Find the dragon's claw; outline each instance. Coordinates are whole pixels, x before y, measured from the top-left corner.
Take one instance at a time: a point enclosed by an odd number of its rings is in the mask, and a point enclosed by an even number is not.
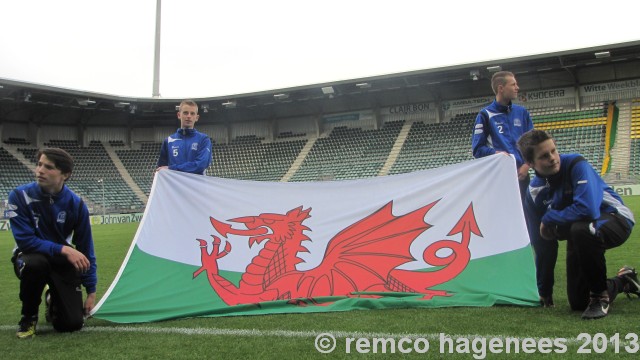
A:
[[[197,239],[197,241],[201,244],[198,246],[202,247],[200,248],[207,247],[208,244],[206,240],[201,239]]]
[[[225,245],[224,252],[226,256],[226,253],[230,253],[232,247],[230,243],[231,242],[227,242]]]

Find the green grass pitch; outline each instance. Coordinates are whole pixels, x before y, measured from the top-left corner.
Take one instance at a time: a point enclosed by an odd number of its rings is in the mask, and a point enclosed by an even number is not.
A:
[[[556,307],[551,309],[510,307],[378,310],[296,315],[278,315],[214,318],[195,318],[144,324],[120,325],[97,319],[90,319],[82,331],[70,334],[55,333],[47,324],[41,324],[37,337],[27,340],[18,340],[14,334],[19,317],[18,283],[9,260],[13,242],[11,232],[0,232],[0,345],[5,359],[164,359],[172,358],[199,359],[280,359],[392,357],[466,359],[567,358],[636,358],[640,339],[633,340],[640,332],[640,298],[627,299],[623,294],[614,302],[609,317],[594,321],[581,321],[579,312],[571,312],[566,301],[564,269],[564,243],[558,262],[555,295]],[[99,225],[93,228],[99,267],[98,298],[102,297],[115,276],[130,245],[138,224]],[[426,354],[416,353],[402,354],[396,349],[395,354],[382,354],[379,347],[376,354],[370,346],[368,354],[358,354],[354,342],[347,347],[346,337],[388,337],[399,339],[404,336],[427,338],[430,346]],[[474,334],[489,339],[532,339],[539,345],[542,338],[567,339],[565,352],[555,352],[557,347],[548,347],[552,354],[544,354],[546,348],[535,348],[528,353],[513,351],[493,355],[486,346],[483,354],[480,340],[472,341]],[[636,228],[630,239],[622,246],[607,252],[608,271],[611,276],[624,264],[640,268],[640,230]],[[330,355],[320,354],[313,345],[316,335],[323,332],[334,333],[337,339],[337,346]],[[451,355],[447,346],[440,348],[439,334],[449,334],[454,341]],[[640,196],[623,199],[640,218]],[[605,345],[589,343],[589,339],[614,339]]]

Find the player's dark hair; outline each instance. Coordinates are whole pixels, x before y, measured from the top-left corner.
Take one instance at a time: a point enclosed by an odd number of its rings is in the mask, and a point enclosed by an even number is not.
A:
[[[536,146],[545,141],[553,138],[546,131],[542,130],[538,130],[534,129],[527,132],[522,135],[519,139],[517,143],[519,149],[525,161],[531,163],[534,161],[534,151]]]
[[[74,167],[74,162],[73,158],[69,153],[62,149],[58,148],[43,148],[37,152],[36,157],[36,161],[39,161],[42,155],[45,155],[55,166],[58,169],[64,174],[68,174],[71,175]]]

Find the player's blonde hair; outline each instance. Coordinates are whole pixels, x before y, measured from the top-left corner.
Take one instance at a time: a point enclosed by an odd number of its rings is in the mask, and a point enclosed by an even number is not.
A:
[[[198,107],[197,103],[194,100],[186,99],[180,103],[179,108],[181,110],[183,105],[192,106],[196,108],[196,115],[198,112]]]
[[[515,77],[513,73],[509,71],[501,71],[494,73],[491,80],[491,84],[493,92],[497,95],[498,87],[501,85],[505,85],[507,82],[506,78],[509,77]]]

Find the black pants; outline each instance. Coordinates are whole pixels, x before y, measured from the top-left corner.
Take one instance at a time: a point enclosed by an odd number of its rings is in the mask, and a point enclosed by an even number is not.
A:
[[[25,254],[19,253],[14,260],[14,270],[20,281],[20,299],[22,303],[22,316],[33,316],[38,314],[38,310],[45,285],[49,285],[51,297],[51,318],[54,329],[63,332],[69,332],[81,329],[84,323],[84,310],[81,280],[75,268],[61,255],[51,257],[41,254]]]
[[[621,280],[616,278],[607,279],[607,273],[605,251],[623,244],[631,234],[631,227],[625,218],[618,214],[603,213],[597,222],[602,224],[596,232],[591,221],[579,221],[560,229],[560,239],[567,239],[566,269],[567,273],[567,293],[570,306],[574,310],[584,310],[588,305],[590,292],[599,293],[607,290],[611,301],[613,301],[622,288]],[[557,257],[558,242],[554,240],[545,240],[540,238],[537,243],[533,243],[536,254],[536,267],[539,292],[541,296],[549,296],[552,292],[554,278],[553,274]]]
[[[629,237],[632,229],[625,218],[618,214],[611,214],[605,213],[596,221],[605,223],[595,232],[591,222],[576,222],[570,227],[567,239],[567,292],[570,305],[573,310],[582,310],[587,307],[590,293],[600,293],[606,290],[609,292],[610,301],[613,301],[620,290],[621,284],[614,279],[607,280],[607,272],[605,254],[606,250],[622,245]]]
[[[530,177],[528,176],[523,179],[524,180],[519,180],[519,187],[521,199],[523,207],[524,209],[525,199],[529,191],[528,189],[530,182]],[[526,215],[526,211],[525,209],[525,213]]]

